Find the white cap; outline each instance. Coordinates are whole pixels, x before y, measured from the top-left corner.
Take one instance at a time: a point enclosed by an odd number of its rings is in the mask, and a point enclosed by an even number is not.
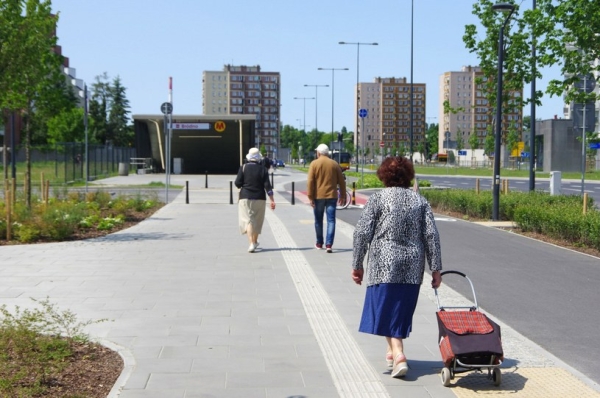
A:
[[[320,144],[315,150],[319,153],[323,155],[329,155],[329,149],[327,145],[325,144]]]

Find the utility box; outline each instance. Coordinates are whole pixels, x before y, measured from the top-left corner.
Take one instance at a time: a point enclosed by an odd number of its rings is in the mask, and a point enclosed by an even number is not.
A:
[[[173,174],[182,174],[183,172],[183,158],[174,158],[173,161]]]
[[[550,194],[553,195],[560,195],[561,193],[561,175],[562,175],[561,171],[551,171],[550,174]]]

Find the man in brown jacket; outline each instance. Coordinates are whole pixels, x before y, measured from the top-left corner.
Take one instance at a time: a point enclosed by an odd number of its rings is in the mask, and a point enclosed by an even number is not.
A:
[[[315,221],[316,240],[315,249],[322,249],[324,243],[328,253],[332,253],[332,247],[334,242],[336,219],[336,205],[339,199],[345,203],[346,197],[346,186],[345,179],[341,168],[337,162],[329,158],[329,150],[328,146],[324,144],[320,144],[316,149],[317,159],[311,162],[308,174],[308,197],[313,208]],[[325,212],[327,215],[327,227],[326,238],[323,237],[323,217]]]

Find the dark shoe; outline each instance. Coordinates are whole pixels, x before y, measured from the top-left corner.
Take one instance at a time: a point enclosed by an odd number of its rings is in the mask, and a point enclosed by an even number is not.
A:
[[[327,253],[332,253],[332,245],[326,245],[326,249]]]
[[[323,246],[324,245],[320,243],[316,243],[315,246],[315,247],[317,250],[321,250]]]

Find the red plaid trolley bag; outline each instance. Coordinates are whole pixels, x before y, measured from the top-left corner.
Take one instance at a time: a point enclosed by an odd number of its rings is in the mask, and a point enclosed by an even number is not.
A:
[[[441,306],[436,288],[435,293],[438,303],[438,310],[436,314],[439,330],[439,346],[444,366],[441,372],[441,378],[444,386],[449,386],[451,381],[457,373],[486,369],[488,370],[488,376],[497,387],[501,382],[501,372],[499,368],[503,360],[503,355],[500,326],[491,320],[484,314],[478,311],[477,301],[472,282],[465,274],[457,271],[444,271],[440,275],[455,274],[460,275],[467,279],[471,286],[475,305],[471,307],[456,307]]]

